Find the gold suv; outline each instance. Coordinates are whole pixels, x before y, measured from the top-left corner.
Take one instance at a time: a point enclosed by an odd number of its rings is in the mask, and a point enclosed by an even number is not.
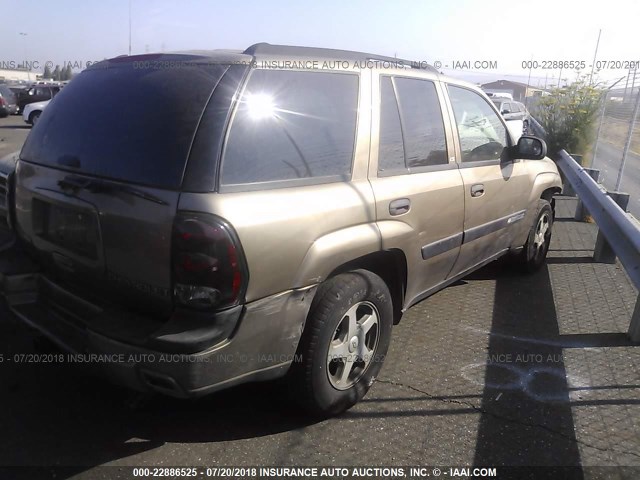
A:
[[[74,355],[86,355],[114,380],[137,389],[184,397],[202,395],[240,383],[289,376],[295,399],[315,414],[330,415],[345,410],[362,398],[378,375],[391,339],[392,326],[410,306],[497,258],[509,253],[527,271],[537,270],[546,258],[553,221],[553,195],[561,190],[561,180],[542,140],[524,135],[515,145],[496,107],[476,86],[443,76],[426,64],[354,52],[257,44],[240,53],[225,51],[172,53],[113,58],[86,69],[53,99],[28,137],[11,178],[9,217],[20,241],[15,248],[30,257],[31,271],[4,275],[5,294],[14,313]]]

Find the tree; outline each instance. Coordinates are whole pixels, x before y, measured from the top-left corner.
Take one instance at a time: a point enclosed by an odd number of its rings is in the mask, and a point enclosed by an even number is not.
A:
[[[69,63],[63,70],[61,76],[61,80],[65,81],[67,80],[71,80],[73,74],[72,73],[71,65]]]
[[[59,81],[61,76],[61,72],[59,64],[58,66],[57,64],[52,74],[52,79],[56,81]]]
[[[47,64],[44,69],[43,76],[44,79],[50,79],[52,76],[51,70],[49,66]]]
[[[554,156],[561,148],[571,153],[582,155],[586,154],[594,140],[594,126],[604,90],[597,85],[592,85],[586,76],[579,76],[577,80],[570,84],[552,89],[549,95],[541,98],[533,113],[535,117],[545,129],[549,155]]]

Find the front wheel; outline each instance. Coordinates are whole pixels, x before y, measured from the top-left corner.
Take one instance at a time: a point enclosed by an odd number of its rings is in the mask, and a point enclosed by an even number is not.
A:
[[[544,263],[547,255],[551,239],[553,220],[553,211],[549,202],[544,199],[539,199],[535,221],[531,229],[526,243],[518,259],[518,262],[523,270],[531,273],[540,269]]]
[[[41,114],[41,112],[37,111],[35,112],[34,112],[30,115],[29,119],[32,126],[35,126],[38,121]]]
[[[292,367],[292,384],[296,401],[306,410],[315,415],[324,416],[335,415],[348,409],[364,397],[381,369],[390,341],[393,318],[391,297],[387,287],[380,277],[366,270],[355,270],[329,279],[320,287],[312,305],[298,351],[301,355],[301,361]]]

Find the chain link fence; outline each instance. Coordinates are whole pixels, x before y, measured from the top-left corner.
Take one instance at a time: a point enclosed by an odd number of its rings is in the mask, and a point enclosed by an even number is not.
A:
[[[602,103],[600,112],[597,119],[597,131],[591,157],[591,167],[600,170],[600,182],[610,191],[624,192],[630,194],[629,210],[636,218],[640,218],[640,81],[640,71],[632,71],[626,78],[607,91]]]

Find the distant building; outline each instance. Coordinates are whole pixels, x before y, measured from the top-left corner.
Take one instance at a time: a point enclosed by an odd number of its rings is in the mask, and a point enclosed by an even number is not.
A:
[[[17,82],[15,83],[23,82],[25,83],[35,81],[40,75],[36,74],[36,72],[30,71],[23,69],[0,69],[0,82],[4,82],[8,83]]]
[[[498,80],[490,83],[482,84],[481,87],[485,92],[492,93],[508,93],[512,95],[514,100],[523,102],[526,97],[537,96],[541,96],[545,93],[543,89],[533,87],[523,83],[507,80]]]

